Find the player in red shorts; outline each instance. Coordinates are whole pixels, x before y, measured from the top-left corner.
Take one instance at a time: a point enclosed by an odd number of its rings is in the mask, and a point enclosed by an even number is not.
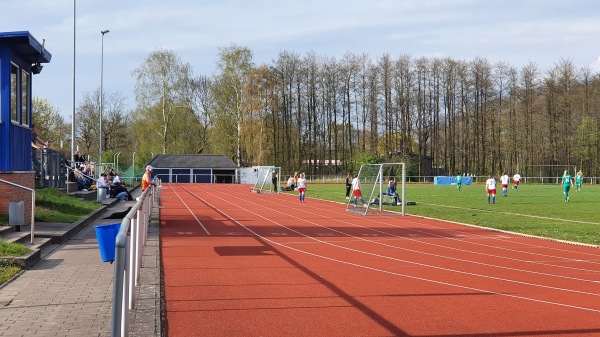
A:
[[[358,174],[356,174],[352,182],[352,186],[354,199],[353,200],[355,208],[357,205],[357,199],[361,199],[360,200],[363,206],[365,204],[360,188],[360,181],[358,177]]]
[[[492,174],[490,175],[488,180],[486,181],[486,185],[488,205],[490,202],[490,196],[492,199],[493,204],[495,204],[496,198],[496,181]]]
[[[306,184],[305,174],[303,172],[298,179],[297,182],[297,187],[299,194],[300,202],[303,203],[304,203],[305,198]]]
[[[515,175],[513,177],[514,184],[513,189],[519,190],[518,189],[518,187],[521,177],[519,173],[515,173]]]
[[[507,190],[509,182],[509,177],[505,171],[501,177],[500,177],[502,189],[502,193],[503,197],[507,197]]]

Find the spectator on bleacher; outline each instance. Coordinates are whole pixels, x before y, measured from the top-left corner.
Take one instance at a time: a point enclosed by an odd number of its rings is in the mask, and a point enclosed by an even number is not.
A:
[[[73,158],[76,166],[77,165],[78,165],[84,161],[81,160],[81,156],[79,152],[80,151],[76,151]]]
[[[117,172],[115,172],[115,174],[113,178],[112,177],[112,182],[113,184],[117,184],[121,183],[120,174]]]
[[[113,184],[111,187],[110,193],[110,197],[116,197],[122,200],[123,200],[122,196],[126,196],[128,201],[129,200],[133,200],[133,198],[124,183],[120,182],[119,183]]]
[[[80,157],[79,163],[85,163],[87,162],[86,158],[84,154],[80,154],[79,159]]]
[[[108,177],[105,173],[101,173],[100,177],[96,182],[96,186],[98,190],[101,189],[105,189],[106,193],[106,195],[110,195],[109,190]]]
[[[31,130],[32,142],[31,140],[32,152],[32,160],[33,168],[35,172],[35,179],[41,179],[41,170],[40,163],[38,157],[38,152],[42,147],[37,145],[39,144],[49,148],[51,142],[45,142],[37,135],[36,128],[35,124],[32,123]]]
[[[84,174],[90,177],[93,177],[94,173],[92,169],[90,164],[86,164],[85,166],[84,164],[84,169],[82,171]]]
[[[76,182],[76,177],[74,171],[78,169],[74,169],[68,168],[68,181],[71,182]]]
[[[87,191],[90,189],[92,182],[92,178],[87,176],[83,173],[81,169],[75,169],[73,171],[75,179],[79,186],[79,189],[83,191]]]
[[[145,191],[150,185],[154,185],[154,183],[152,179],[152,173],[153,169],[152,166],[148,165],[146,166],[146,170],[143,176],[142,181],[142,191]]]
[[[116,198],[122,201],[127,201],[132,200],[132,197],[128,192],[124,191],[125,192],[120,192],[120,193],[116,195]]]
[[[38,150],[42,147],[36,145],[39,144],[46,146],[44,147],[48,147],[50,146],[50,142],[49,141],[47,142],[43,141],[37,134],[36,129],[36,125],[34,124],[33,123],[31,127],[32,137],[32,147]]]

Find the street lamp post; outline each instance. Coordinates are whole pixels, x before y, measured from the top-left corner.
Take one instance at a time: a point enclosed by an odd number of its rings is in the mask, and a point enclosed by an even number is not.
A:
[[[101,42],[101,73],[100,90],[100,94],[99,129],[99,160],[98,158],[100,174],[103,170],[102,163],[102,155],[103,151],[102,142],[102,130],[103,108],[103,47],[104,35],[110,31],[108,30],[101,30],[102,37]]]
[[[72,68],[73,66],[72,89],[72,112],[71,135],[71,167],[73,168],[77,167],[74,161],[75,148],[76,144],[75,133],[75,112],[76,108],[75,103],[75,96],[76,94],[75,89],[75,85],[76,75],[75,77],[76,64],[75,60],[76,54],[76,0],[73,0],[73,18],[74,16],[73,25],[73,63]]]

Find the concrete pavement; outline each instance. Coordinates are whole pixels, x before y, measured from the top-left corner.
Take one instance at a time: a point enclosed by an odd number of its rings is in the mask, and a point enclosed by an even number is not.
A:
[[[102,262],[95,233],[94,226],[112,223],[120,223],[121,219],[104,219],[112,214],[125,212],[130,207],[135,206],[135,201],[122,202],[112,198],[105,202],[106,211],[97,219],[88,223],[77,233],[61,244],[54,244],[43,251],[44,258],[30,269],[23,272],[17,278],[3,286],[0,291],[0,336],[110,336],[112,296],[114,269],[112,264]],[[160,336],[160,277],[158,219],[158,207],[154,207],[147,244],[143,260],[142,277],[142,285],[138,291],[137,307],[130,319],[130,336]],[[50,225],[45,230],[60,231],[60,226]],[[44,231],[44,223],[36,224],[36,230]],[[142,192],[133,190],[132,194],[136,197]]]

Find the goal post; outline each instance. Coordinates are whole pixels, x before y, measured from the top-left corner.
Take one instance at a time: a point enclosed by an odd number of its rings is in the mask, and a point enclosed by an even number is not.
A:
[[[362,164],[358,174],[361,193],[367,207],[354,207],[354,198],[353,196],[347,201],[346,210],[365,215],[389,215],[397,213],[386,212],[383,208],[384,204],[384,197],[391,201],[394,197],[384,196],[390,180],[396,182],[397,186],[397,194],[400,199],[401,211],[401,215],[405,215],[405,211],[406,201],[405,197],[406,173],[406,167],[405,163],[382,163],[378,164]]]
[[[271,166],[259,166],[255,168],[256,176],[256,181],[254,185],[250,190],[251,192],[262,193],[279,193],[280,185],[281,167]]]

